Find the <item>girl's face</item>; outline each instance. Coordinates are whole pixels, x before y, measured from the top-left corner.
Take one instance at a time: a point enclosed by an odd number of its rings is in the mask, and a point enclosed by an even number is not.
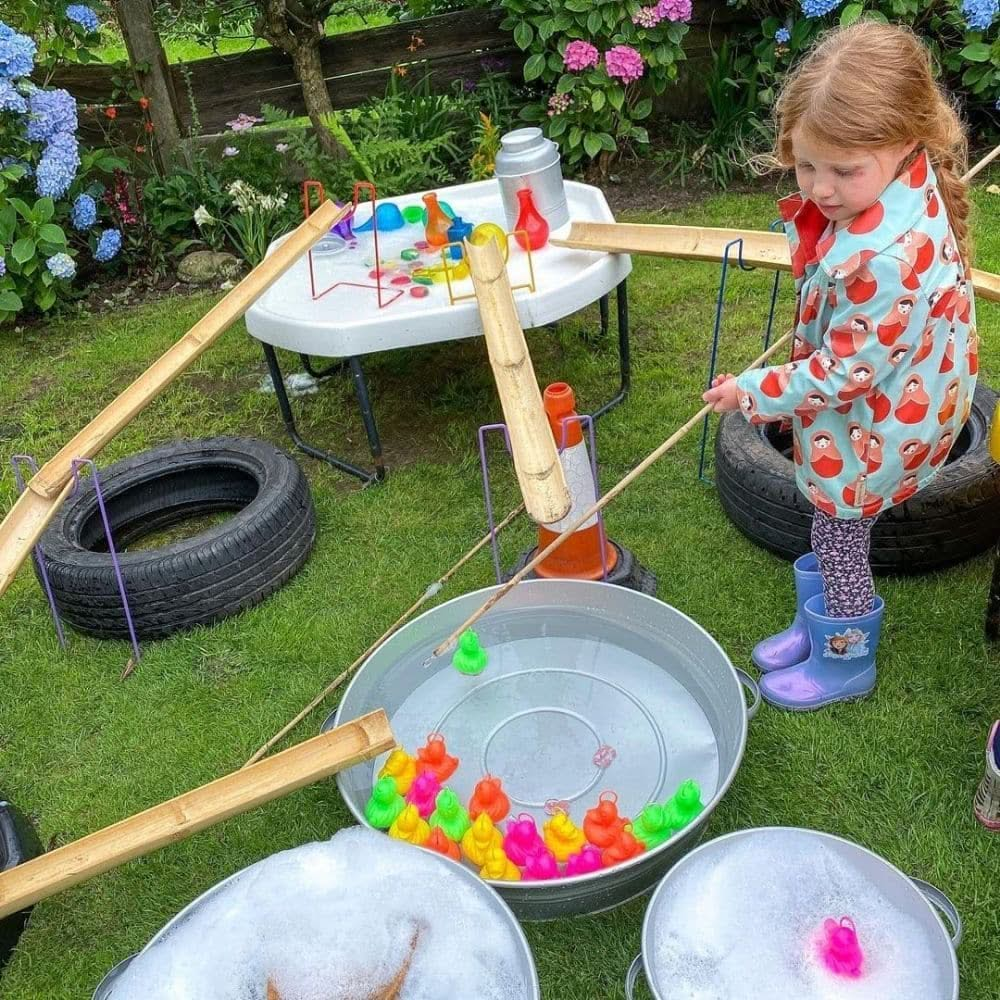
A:
[[[877,201],[887,186],[896,176],[900,164],[915,147],[916,143],[875,150],[843,149],[813,140],[807,137],[799,127],[792,131],[792,143],[797,181],[804,195],[816,203],[827,218],[843,226]]]

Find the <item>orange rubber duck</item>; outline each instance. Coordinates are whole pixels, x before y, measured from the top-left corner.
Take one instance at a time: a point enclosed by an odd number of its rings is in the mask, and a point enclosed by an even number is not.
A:
[[[427,744],[417,750],[417,760],[421,769],[432,771],[443,786],[459,765],[459,758],[448,755],[444,738],[441,734],[433,733],[428,736]]]
[[[618,835],[612,844],[602,852],[602,864],[607,868],[635,857],[645,851],[645,846],[633,835],[631,825],[627,825]]]
[[[436,852],[446,856],[455,861],[461,862],[461,851],[458,845],[448,837],[440,827],[433,827],[428,839],[422,846]]]
[[[510,802],[503,790],[501,779],[488,775],[476,784],[469,806],[469,816],[474,820],[482,813],[486,813],[494,824],[500,823],[510,812]]]
[[[593,845],[603,850],[612,846],[629,821],[619,815],[617,807],[617,795],[613,792],[605,791],[600,794],[598,805],[586,813],[583,827],[586,838]]]
[[[406,806],[389,828],[389,836],[395,839],[405,841],[418,846],[426,845],[431,833],[429,825],[421,816],[415,805],[410,804]]]
[[[579,853],[583,848],[586,842],[585,834],[577,827],[566,813],[559,812],[543,824],[543,838],[546,845],[553,854],[558,862],[565,863],[571,854]]]
[[[502,849],[502,837],[500,831],[496,829],[488,814],[483,811],[463,837],[461,843],[462,849],[467,858],[476,866],[482,867],[485,863],[491,849],[495,847]]]
[[[406,795],[417,775],[417,764],[414,758],[401,749],[396,749],[390,754],[378,775],[379,779],[387,775],[395,778],[397,790],[400,795]]]
[[[481,878],[502,881],[520,881],[521,873],[519,869],[507,856],[503,850],[502,846],[497,846],[489,849],[480,872]]]

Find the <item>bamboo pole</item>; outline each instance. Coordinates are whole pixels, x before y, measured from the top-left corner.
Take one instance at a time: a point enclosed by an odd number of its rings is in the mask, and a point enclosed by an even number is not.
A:
[[[72,461],[77,458],[94,458],[110,440],[216,341],[259,297],[350,210],[349,206],[339,209],[329,200],[313,213],[181,338],[60,450],[28,483],[26,489],[0,525],[0,597],[5,592],[28,553],[37,542],[67,494],[72,475]]]
[[[500,588],[441,643],[435,648],[422,665],[426,668],[436,658],[453,646],[464,631],[472,626],[576,531],[620,494],[628,486],[693,429],[712,411],[712,404],[706,404],[693,416],[579,517],[546,547],[537,552],[529,563]],[[790,332],[781,337],[766,351],[747,367],[747,371],[764,363],[789,342],[792,336]]]
[[[396,744],[385,711],[378,710],[290,748],[249,768],[238,770],[0,874],[0,919],[54,894],[133,859],[182,840],[203,829],[392,749]]]
[[[249,767],[258,761],[274,746],[349,678],[363,662],[406,622],[425,603],[438,593],[452,576],[484,547],[490,540],[525,510],[523,502],[505,517],[496,527],[493,533],[487,533],[444,574],[426,589],[419,599],[415,602],[376,640],[313,699],[310,703],[254,753],[243,767]]]
[[[967,183],[982,170],[997,158],[1000,154],[1000,144],[983,157],[962,177],[962,181]]]
[[[477,298],[484,335],[509,437],[515,471],[528,514],[538,523],[549,524],[564,518],[571,508],[571,498],[553,434],[545,415],[541,395],[517,311],[500,247],[496,240],[490,240],[479,247],[466,241],[464,248]]]

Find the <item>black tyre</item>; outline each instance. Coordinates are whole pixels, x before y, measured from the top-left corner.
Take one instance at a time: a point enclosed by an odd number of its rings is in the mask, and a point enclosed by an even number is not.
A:
[[[221,620],[263,601],[294,575],[305,562],[315,542],[315,516],[308,484],[300,467],[288,454],[268,443],[244,437],[178,441],[128,458],[100,471],[100,481],[138,637],[159,639],[176,631]],[[128,630],[94,487],[90,483],[62,506],[42,540],[48,574],[61,614],[80,631],[100,637],[127,638]],[[196,516],[227,510],[237,511],[232,517],[191,537],[157,548],[129,550],[129,545],[146,535]]]
[[[41,846],[34,830],[24,815],[10,803],[5,801],[0,791],[0,872],[6,871],[41,854]],[[30,907],[0,919],[0,970],[6,964],[24,928],[30,913]]]
[[[872,535],[872,567],[879,573],[920,573],[960,562],[988,549],[1000,535],[1000,466],[993,462],[988,451],[988,429],[998,395],[980,383],[975,392],[971,414],[944,467],[929,485],[903,504],[881,514]],[[715,479],[721,503],[729,518],[749,539],[778,555],[791,560],[810,550],[810,530],[813,507],[796,487],[791,452],[791,432],[782,433],[776,423],[753,428],[740,413],[729,413],[721,419],[715,444]]]

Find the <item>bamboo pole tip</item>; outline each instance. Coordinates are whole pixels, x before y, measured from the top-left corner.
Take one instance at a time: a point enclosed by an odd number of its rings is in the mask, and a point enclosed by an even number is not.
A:
[[[496,239],[490,239],[482,244],[474,244],[465,239],[463,246],[473,278],[483,282],[496,282],[505,272],[505,264],[501,249]]]

